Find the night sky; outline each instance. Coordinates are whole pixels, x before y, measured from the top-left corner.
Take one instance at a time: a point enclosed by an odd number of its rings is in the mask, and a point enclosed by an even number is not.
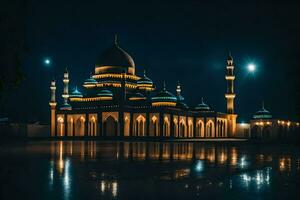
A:
[[[25,12],[19,16],[24,23],[26,50],[22,59],[21,68],[26,78],[18,88],[8,93],[3,104],[5,112],[13,119],[19,121],[38,121],[49,122],[49,115],[50,81],[54,76],[58,83],[57,95],[61,95],[62,89],[62,78],[64,69],[68,67],[70,74],[70,89],[77,85],[81,88],[84,80],[93,72],[95,62],[102,51],[110,47],[114,41],[114,34],[118,34],[120,47],[127,51],[135,61],[137,74],[142,76],[144,68],[149,78],[153,80],[157,87],[161,89],[164,79],[168,90],[174,93],[177,80],[182,84],[183,94],[189,106],[194,106],[201,101],[201,96],[216,111],[225,112],[225,102],[226,82],[224,78],[227,57],[230,51],[234,59],[236,78],[236,111],[239,116],[238,121],[249,120],[253,113],[261,107],[261,102],[265,101],[265,106],[274,116],[293,119],[296,117],[295,104],[298,98],[293,79],[297,80],[299,52],[298,48],[300,32],[298,18],[299,5],[295,3],[264,3],[260,1],[181,1],[137,1],[130,3],[123,1],[85,1],[31,0],[23,7],[18,7],[17,11],[24,8]],[[253,74],[249,74],[246,67],[251,61],[257,65],[257,71]],[[52,64],[47,66],[42,62],[47,57],[51,58]]]

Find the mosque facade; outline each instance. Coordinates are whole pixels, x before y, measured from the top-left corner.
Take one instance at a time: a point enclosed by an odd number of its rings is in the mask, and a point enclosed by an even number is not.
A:
[[[160,90],[144,71],[143,77],[137,75],[134,61],[130,55],[120,47],[116,39],[114,44],[100,55],[95,66],[94,73],[84,81],[82,89],[76,87],[73,91],[69,91],[69,85],[70,79],[68,70],[64,71],[63,80],[64,87],[62,93],[63,103],[59,106],[56,99],[56,84],[55,80],[51,81],[51,98],[49,103],[51,111],[51,128],[50,132],[52,137],[137,137],[186,138],[227,138],[236,136],[236,123],[237,115],[234,110],[234,101],[235,97],[234,84],[235,79],[233,59],[230,54],[225,65],[226,72],[224,83],[227,82],[227,90],[225,93],[225,99],[227,102],[227,108],[225,113],[215,111],[201,99],[196,107],[190,107],[185,103],[185,99],[182,95],[181,87],[178,82],[175,94],[171,93],[167,88],[165,82]]]

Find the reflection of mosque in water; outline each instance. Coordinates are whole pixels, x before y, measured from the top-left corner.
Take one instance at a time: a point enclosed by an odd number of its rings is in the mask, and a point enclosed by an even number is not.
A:
[[[131,142],[101,143],[101,149],[95,141],[61,141],[51,143],[50,151],[53,160],[57,160],[57,164],[58,168],[63,168],[63,163],[66,156],[78,158],[82,161],[92,159],[108,160],[112,161],[129,160],[144,161],[142,160],[159,161],[193,161],[202,160],[208,163],[223,164],[229,165],[234,168],[236,167],[240,167],[247,164],[249,160],[259,163],[274,162],[274,158],[278,164],[280,171],[284,171],[288,169],[288,166],[295,164],[300,168],[300,155],[298,155],[297,160],[290,157],[278,155],[274,157],[272,150],[266,151],[262,153],[254,151],[252,155],[248,153],[246,159],[243,155],[243,152],[241,147],[199,143],[184,143],[180,142],[176,143],[150,142]]]
[[[123,178],[132,176],[141,179],[157,177],[158,184],[168,184],[163,181],[174,180],[183,190],[192,189],[198,192],[212,187],[220,189],[225,189],[233,186],[246,188],[255,185],[258,189],[262,189],[270,184],[272,173],[274,171],[285,174],[300,173],[300,155],[296,153],[289,155],[281,155],[280,152],[274,153],[270,148],[255,150],[251,153],[244,154],[245,150],[241,147],[198,143],[154,143],[132,142],[106,143],[97,144],[95,141],[61,141],[59,142],[52,142],[50,147],[51,161],[49,176],[49,185],[52,186],[56,175],[62,177],[63,188],[66,196],[70,195],[72,187],[72,167],[78,162],[84,162],[95,163],[95,161],[101,161],[101,165],[96,164],[94,169],[89,167],[88,175],[90,179],[94,180],[98,190],[101,195],[107,195],[111,197],[117,197],[121,186],[125,187]],[[223,179],[224,176],[230,176],[230,179]],[[145,163],[142,168],[138,163]]]

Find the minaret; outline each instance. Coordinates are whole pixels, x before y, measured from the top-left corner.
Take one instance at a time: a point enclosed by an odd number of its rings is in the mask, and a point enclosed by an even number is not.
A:
[[[55,121],[56,107],[57,104],[56,99],[56,84],[55,80],[52,80],[51,83],[50,87],[51,91],[51,98],[49,103],[51,110],[51,136],[55,136],[55,127],[56,125],[55,126],[56,119]]]
[[[236,95],[234,91],[234,82],[235,78],[234,71],[233,59],[230,53],[229,56],[227,60],[226,71],[225,80],[226,78],[227,84],[227,91],[225,95],[225,97],[227,101],[227,117],[228,121],[227,137],[235,137],[236,135],[236,120],[237,116],[234,111],[234,100]]]
[[[225,78],[227,82],[227,92],[225,95],[225,97],[227,101],[227,113],[230,114],[234,114],[234,100],[235,96],[234,89],[234,79],[235,81],[234,70],[233,59],[230,53],[229,56],[227,60],[226,73],[226,74]]]
[[[66,67],[64,74],[63,82],[64,86],[63,92],[62,96],[64,100],[62,109],[71,109],[70,105],[68,104],[69,92],[69,74],[67,69]]]

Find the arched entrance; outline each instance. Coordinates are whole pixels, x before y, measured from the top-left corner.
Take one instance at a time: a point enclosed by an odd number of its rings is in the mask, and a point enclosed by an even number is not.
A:
[[[145,121],[146,121],[145,117],[144,117],[141,115],[140,115],[136,118],[135,123],[134,132],[134,136],[145,136]]]
[[[168,117],[166,117],[164,118],[163,131],[163,136],[167,137],[170,136],[170,123]]]
[[[206,137],[214,137],[214,132],[215,128],[214,130],[214,125],[213,121],[209,120],[206,125]]]
[[[251,138],[256,139],[260,138],[260,130],[259,126],[256,125],[252,127],[251,132]]]
[[[204,137],[204,122],[201,120],[199,120],[196,125],[196,137],[201,138],[199,137]]]
[[[104,122],[103,127],[103,131],[106,136],[118,136],[118,123],[116,119],[115,121],[115,118],[111,116],[109,116],[109,118],[108,116]]]
[[[262,130],[262,135],[263,139],[267,139],[268,140],[272,138],[271,131],[272,133],[271,126],[264,126]]]
[[[155,116],[153,116],[150,121],[150,136],[159,136],[159,131],[158,122],[158,118]]]
[[[179,124],[179,137],[181,137],[181,138],[186,136],[186,124],[184,120],[181,120]]]

